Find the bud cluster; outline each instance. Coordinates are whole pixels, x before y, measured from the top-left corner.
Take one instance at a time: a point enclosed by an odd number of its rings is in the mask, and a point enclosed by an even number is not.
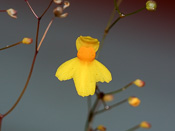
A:
[[[63,5],[63,7],[61,7],[59,6],[54,9],[53,12],[56,18],[57,17],[64,18],[68,16],[68,13],[63,13],[63,12],[66,8],[70,6],[70,3],[68,1],[64,1],[64,2],[61,0],[54,0],[54,3],[58,5]]]

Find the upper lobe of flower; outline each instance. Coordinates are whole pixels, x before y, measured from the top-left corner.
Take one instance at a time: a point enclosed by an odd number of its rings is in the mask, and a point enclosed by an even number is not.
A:
[[[98,39],[93,38],[89,36],[81,36],[77,38],[76,43],[76,47],[78,51],[82,46],[87,47],[93,47],[96,53],[97,49],[98,50],[100,42],[99,43]]]

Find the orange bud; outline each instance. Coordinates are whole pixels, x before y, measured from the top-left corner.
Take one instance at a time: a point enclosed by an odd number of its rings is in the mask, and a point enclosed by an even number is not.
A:
[[[142,128],[146,128],[147,129],[151,128],[151,124],[146,121],[144,121],[140,123],[140,127]]]
[[[100,131],[106,131],[106,127],[102,126],[104,125],[100,125],[96,128]]]
[[[139,79],[135,79],[137,80],[133,81],[133,85],[134,84],[139,87],[143,87],[145,84],[145,82]]]
[[[25,44],[31,44],[33,42],[32,38],[23,38],[22,43]]]
[[[141,101],[140,100],[140,99],[134,96],[128,98],[128,102],[131,106],[135,107],[139,106]]]
[[[104,95],[103,97],[103,101],[108,102],[113,101],[114,97],[113,95]]]

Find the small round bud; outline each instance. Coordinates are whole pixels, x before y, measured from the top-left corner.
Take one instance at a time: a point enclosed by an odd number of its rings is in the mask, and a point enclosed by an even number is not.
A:
[[[11,15],[11,17],[16,19],[17,17],[17,11],[11,8],[5,11],[7,12],[10,17]]]
[[[149,11],[155,11],[157,7],[157,6],[156,2],[152,0],[148,0],[146,3],[146,9]]]
[[[145,82],[139,79],[135,79],[137,80],[133,81],[133,85],[134,84],[139,87],[141,87],[145,86]]]
[[[62,7],[56,7],[53,11],[53,12],[55,16],[56,17],[60,17],[62,15],[63,11]]]
[[[140,99],[134,96],[128,98],[128,102],[131,106],[135,107],[139,106],[141,101],[140,100]]]
[[[145,121],[144,121],[140,123],[140,127],[142,128],[146,128],[147,129],[151,128],[151,124]]]
[[[55,4],[59,4],[58,5],[62,4],[62,0],[53,0]]]
[[[25,44],[31,44],[33,41],[33,39],[31,38],[23,38],[22,43]]]
[[[64,9],[70,6],[70,4],[67,0],[66,2],[65,0],[63,8]]]
[[[104,125],[99,125],[97,128],[98,131],[106,131],[106,127],[102,126]]]
[[[113,95],[104,95],[103,97],[103,101],[106,102],[108,102],[113,101],[114,97]]]

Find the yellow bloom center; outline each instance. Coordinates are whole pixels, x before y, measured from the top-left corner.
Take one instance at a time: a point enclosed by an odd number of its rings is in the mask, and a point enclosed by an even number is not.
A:
[[[94,48],[92,47],[85,47],[84,46],[80,47],[80,49],[78,51],[77,56],[80,60],[87,61],[93,61],[94,60],[96,55],[95,52]]]

